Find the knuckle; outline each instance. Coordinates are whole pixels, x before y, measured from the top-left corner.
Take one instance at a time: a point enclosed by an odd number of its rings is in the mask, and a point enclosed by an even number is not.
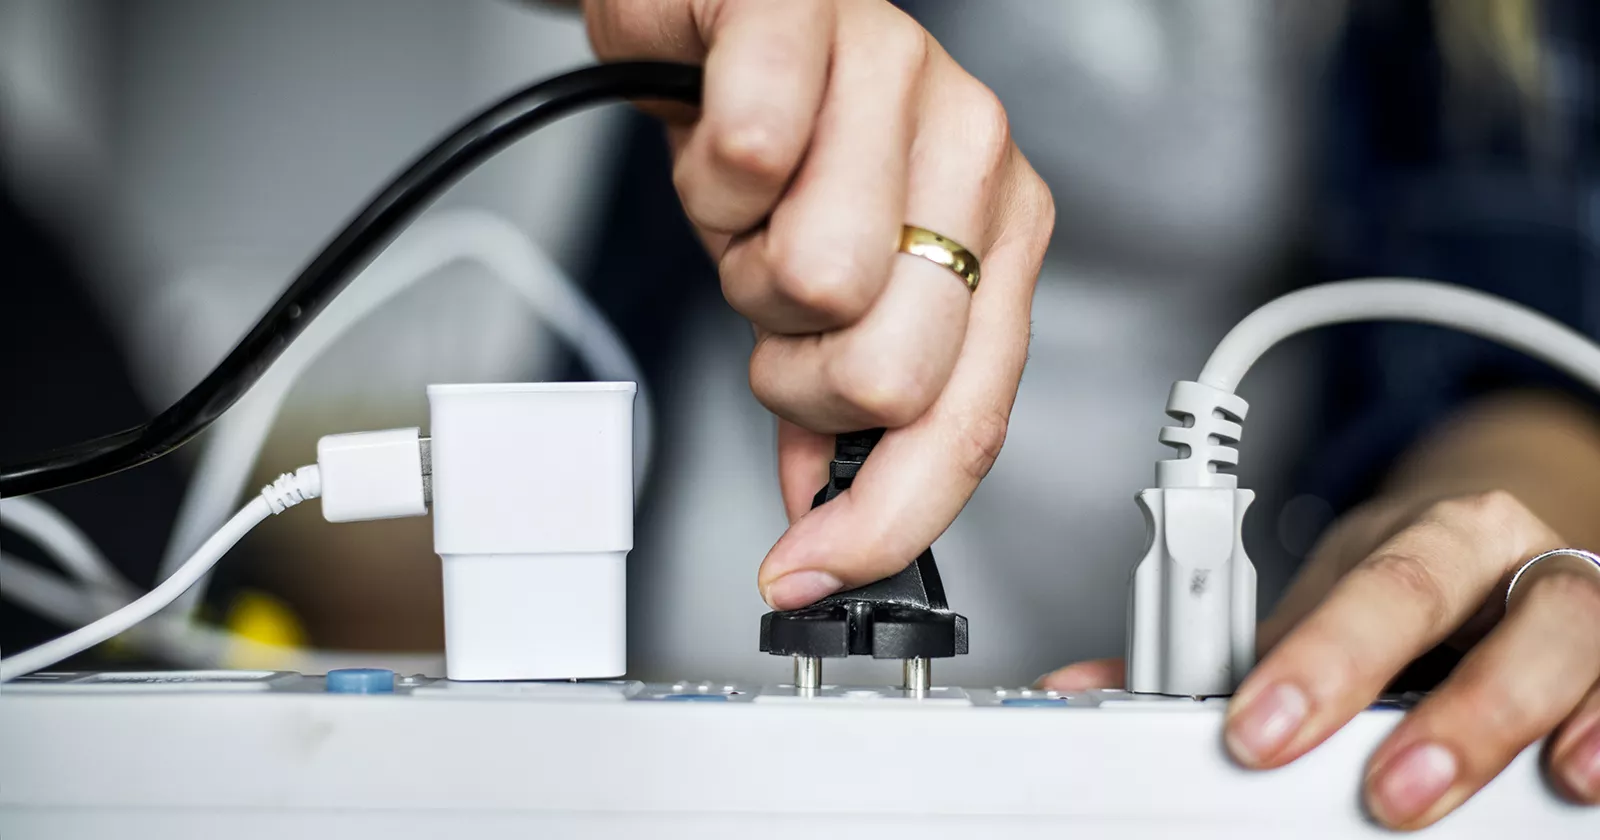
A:
[[[713,128],[709,139],[709,151],[715,167],[738,173],[745,178],[769,185],[784,183],[798,161],[802,144],[776,127],[751,119]]]
[[[1001,101],[993,90],[973,79],[971,91],[968,95],[971,100],[963,109],[967,115],[964,122],[971,134],[971,140],[981,160],[985,161],[989,171],[996,171],[1002,168],[1009,160],[1012,143],[1011,127],[1007,113]]]
[[[1389,551],[1377,554],[1366,562],[1368,571],[1379,578],[1385,585],[1398,590],[1418,609],[1428,627],[1441,627],[1447,622],[1450,612],[1450,593],[1438,573],[1427,560],[1407,553]]]
[[[748,383],[753,395],[760,404],[774,415],[793,420],[777,386],[781,372],[774,370],[774,365],[763,355],[759,344],[750,357],[748,372]]]
[[[1016,203],[1016,212],[1025,236],[1029,242],[1030,253],[1036,254],[1038,259],[1042,260],[1055,226],[1056,208],[1052,193],[1042,179],[1030,169],[1018,191],[1019,197]]]
[[[1518,749],[1554,724],[1556,716],[1548,710],[1549,703],[1543,695],[1544,687],[1537,681],[1506,679],[1478,679],[1460,687],[1459,702],[1463,718],[1471,721],[1475,729],[1493,734],[1488,736],[1505,749]]]
[[[1305,685],[1315,696],[1327,698],[1342,696],[1355,687],[1372,682],[1371,667],[1354,646],[1346,643],[1323,624],[1312,622],[1295,629],[1270,655],[1279,669],[1301,674]]]
[[[807,237],[775,230],[769,238],[768,262],[774,291],[787,301],[836,323],[851,323],[865,313],[871,299],[870,268],[859,253],[847,247],[819,248],[802,246]]]
[[[899,19],[898,24],[884,28],[871,47],[873,51],[887,60],[891,66],[900,68],[912,75],[919,73],[924,69],[932,53],[931,37],[924,28],[909,17]]]
[[[912,360],[858,357],[839,367],[834,379],[834,388],[839,397],[855,412],[874,425],[895,428],[907,425],[920,417],[937,395],[937,383]]]
[[[794,387],[797,377],[792,365],[786,361],[787,354],[777,347],[775,338],[768,336],[758,339],[749,359],[748,382],[753,395],[761,405],[776,416],[804,426],[816,419],[809,415],[811,404]]]
[[[1491,490],[1483,492],[1455,497],[1438,502],[1430,510],[1432,518],[1451,523],[1471,523],[1475,525],[1496,528],[1512,526],[1531,517],[1531,513],[1514,494],[1503,490]]]
[[[1047,184],[1036,174],[1030,172],[1027,194],[1031,197],[1025,203],[1030,216],[1034,221],[1038,232],[1047,240],[1053,232],[1056,218],[1056,207],[1052,193]]]

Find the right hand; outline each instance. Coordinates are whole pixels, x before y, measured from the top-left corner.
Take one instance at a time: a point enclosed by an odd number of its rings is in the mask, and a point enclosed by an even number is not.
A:
[[[775,609],[796,609],[838,590],[884,578],[904,568],[948,527],[998,455],[1027,354],[1032,293],[1055,220],[1050,192],[1011,140],[1005,112],[993,93],[958,66],[917,22],[882,0],[586,0],[585,13],[593,49],[604,60],[653,59],[700,63],[705,67],[703,105],[696,111],[660,107],[674,158],[674,180],[684,208],[718,264],[724,296],[757,330],[749,377],[755,396],[778,417],[780,482],[791,527],[764,560],[759,578],[763,596]],[[876,427],[890,429],[848,492],[812,512],[811,497],[824,482],[834,433]],[[903,223],[934,230],[974,251],[981,260],[982,282],[975,294],[941,265],[895,251]]]

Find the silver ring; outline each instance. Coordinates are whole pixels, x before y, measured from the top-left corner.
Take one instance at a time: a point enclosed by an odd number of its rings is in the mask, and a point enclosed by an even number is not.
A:
[[[1600,573],[1600,555],[1589,551],[1572,548],[1562,548],[1544,552],[1532,558],[1522,565],[1512,577],[1506,596],[1506,604],[1509,608],[1512,593],[1523,574],[1536,564],[1543,560],[1555,556],[1572,556],[1586,561],[1593,565],[1596,571]]]

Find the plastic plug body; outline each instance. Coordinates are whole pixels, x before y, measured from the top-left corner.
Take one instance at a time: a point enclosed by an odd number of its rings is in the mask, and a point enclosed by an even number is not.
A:
[[[912,564],[894,576],[822,599],[814,605],[795,610],[769,612],[761,618],[760,649],[768,653],[817,659],[865,655],[881,659],[923,660],[961,655],[968,653],[967,618],[950,610],[932,551],[927,548]],[[848,489],[884,430],[874,430],[838,435],[828,483],[813,498],[813,508],[826,503]]]
[[[1150,532],[1149,549],[1134,571],[1129,606],[1127,673],[1129,691],[1171,695],[1210,696],[1230,694],[1254,663],[1256,604],[1256,572],[1242,545],[1241,530],[1245,511],[1254,498],[1253,491],[1222,488],[1147,489],[1136,497]]]
[[[1157,488],[1143,491],[1136,499],[1148,526],[1148,548],[1131,576],[1125,681],[1129,691],[1180,696],[1230,695],[1254,663],[1256,608],[1256,573],[1242,543],[1242,521],[1254,492],[1237,488],[1237,479],[1229,470],[1238,461],[1237,445],[1248,404],[1233,393],[1199,383],[1184,381],[1173,384],[1166,413],[1180,423],[1162,428],[1159,440],[1177,450],[1177,457],[1157,463]]]

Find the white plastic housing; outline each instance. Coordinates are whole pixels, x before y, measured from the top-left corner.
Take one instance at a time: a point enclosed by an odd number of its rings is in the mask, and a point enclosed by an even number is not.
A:
[[[328,522],[347,522],[424,515],[427,511],[424,495],[419,429],[411,428],[324,436],[318,441],[317,458],[322,484],[321,506],[324,517]]]
[[[625,558],[633,543],[632,431],[633,383],[541,383],[430,386],[435,549],[443,563],[447,675],[454,680],[523,680],[615,677],[626,672]]]
[[[1230,695],[1254,663],[1256,608],[1256,574],[1242,543],[1243,515],[1254,497],[1253,491],[1225,488],[1146,489],[1136,497],[1151,536],[1147,553],[1134,570],[1130,593],[1126,666],[1128,689],[1135,692],[1188,696]]]

